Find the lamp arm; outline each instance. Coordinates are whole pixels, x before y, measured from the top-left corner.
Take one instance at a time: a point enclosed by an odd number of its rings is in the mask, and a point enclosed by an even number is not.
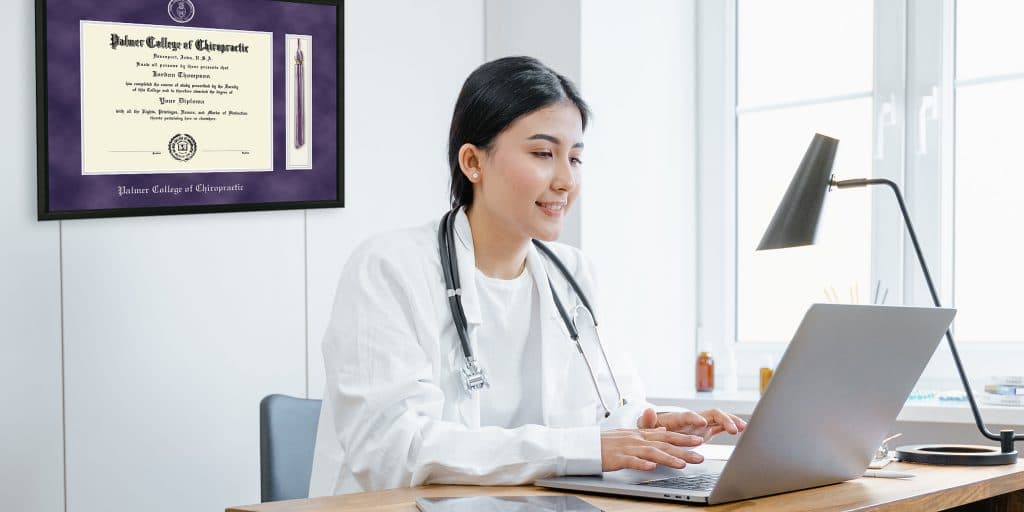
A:
[[[923,272],[933,302],[936,307],[941,307],[940,301],[907,209],[902,193],[897,184],[891,180],[882,178],[871,179],[853,179],[837,181],[833,179],[831,185],[839,189],[845,188],[862,187],[870,185],[887,185],[894,193],[905,222],[907,230]],[[947,328],[945,335],[955,364],[971,408],[977,426],[983,436],[989,439],[1002,442],[1003,452],[1013,450],[1013,441],[1024,440],[1024,434],[1016,435],[1011,431],[1003,431],[998,435],[988,430],[984,424],[952,336],[951,331]]]

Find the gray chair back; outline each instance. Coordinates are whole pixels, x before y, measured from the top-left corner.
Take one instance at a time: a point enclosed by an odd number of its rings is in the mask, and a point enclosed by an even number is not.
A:
[[[260,457],[261,479],[261,501],[266,502],[302,498],[307,498],[321,404],[321,400],[297,398],[274,393],[263,398],[260,403]]]

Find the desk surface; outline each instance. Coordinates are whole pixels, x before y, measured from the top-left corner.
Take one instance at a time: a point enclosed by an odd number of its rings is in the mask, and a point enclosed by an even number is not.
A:
[[[1002,505],[1010,510],[1024,510],[1024,461],[1015,465],[982,467],[955,467],[892,463],[886,469],[912,472],[918,476],[908,479],[862,478],[838,484],[772,496],[708,507],[698,505],[693,507],[710,512],[743,510],[774,511],[931,510],[940,510],[1012,493]],[[563,494],[575,494],[605,511],[673,511],[688,507],[679,503],[628,499],[581,493],[564,493],[531,486],[504,487],[456,486],[429,486],[270,503],[229,508],[227,512],[327,512],[372,509],[378,511],[416,511],[414,500],[418,497],[488,495],[501,496]]]

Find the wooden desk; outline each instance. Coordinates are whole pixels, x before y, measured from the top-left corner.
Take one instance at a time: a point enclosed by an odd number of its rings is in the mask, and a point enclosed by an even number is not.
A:
[[[962,510],[1009,511],[1024,511],[1024,462],[1009,466],[973,467],[949,467],[899,463],[890,464],[885,469],[913,472],[917,477],[906,479],[863,478],[828,486],[710,507],[693,505],[695,509],[711,512],[744,510],[771,511],[923,511],[942,510],[974,503]],[[420,487],[270,503],[229,508],[227,512],[317,512],[363,510],[386,511],[416,511],[415,497],[430,497],[485,495],[504,496],[558,494],[574,494],[606,511],[675,511],[689,506],[675,502],[618,498],[582,493],[564,493],[531,486],[506,487],[452,486],[426,486]]]

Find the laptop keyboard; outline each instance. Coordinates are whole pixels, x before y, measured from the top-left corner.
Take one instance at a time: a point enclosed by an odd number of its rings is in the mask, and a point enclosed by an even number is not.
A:
[[[712,490],[720,474],[704,474],[692,476],[680,476],[648,481],[636,484],[637,485],[667,488],[682,490],[699,491],[708,491]]]

